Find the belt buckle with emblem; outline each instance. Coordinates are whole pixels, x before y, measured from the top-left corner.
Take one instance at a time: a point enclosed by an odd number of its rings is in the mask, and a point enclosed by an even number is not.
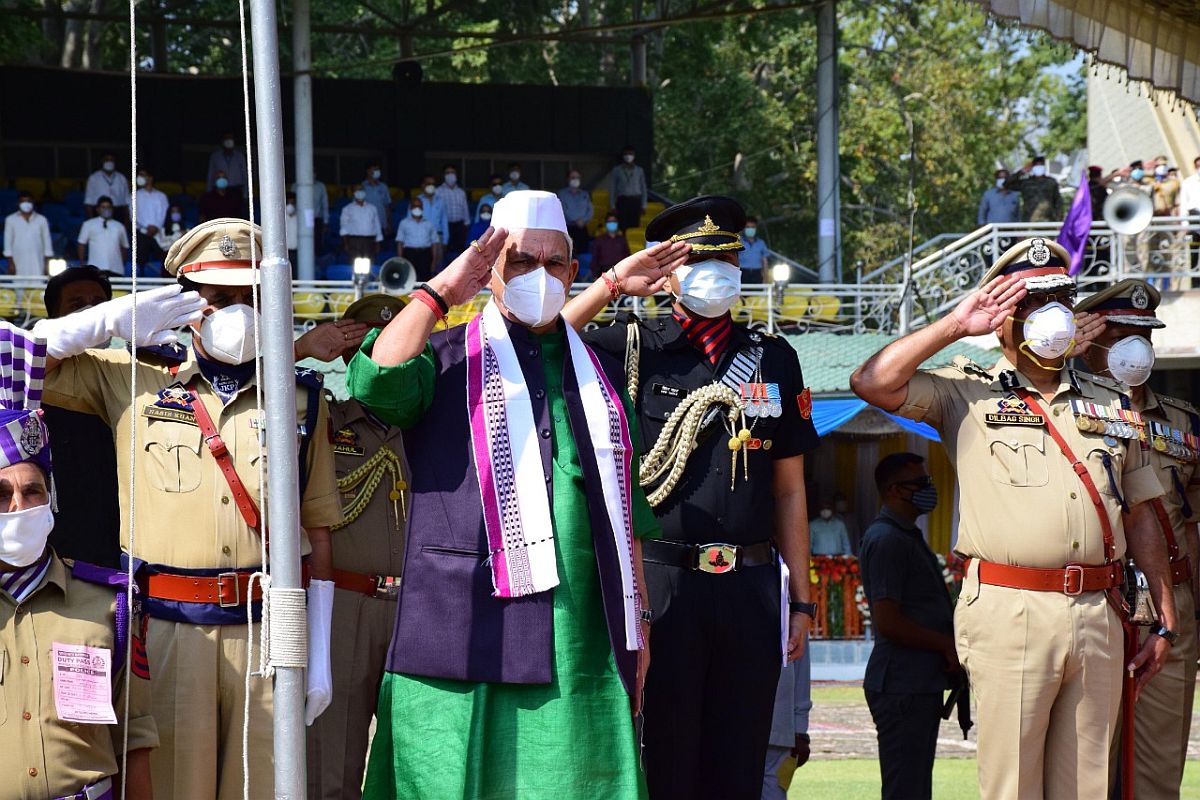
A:
[[[375,578],[376,587],[375,588],[374,597],[380,599],[392,599],[397,597],[401,581],[401,579],[393,576],[377,575]]]
[[[719,543],[699,545],[698,552],[697,570],[712,574],[723,574],[734,570],[737,565],[737,546]]]

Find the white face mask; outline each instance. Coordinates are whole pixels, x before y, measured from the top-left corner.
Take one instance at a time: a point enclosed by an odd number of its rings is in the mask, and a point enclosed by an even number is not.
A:
[[[12,566],[20,568],[27,567],[35,563],[45,550],[48,537],[54,526],[54,519],[52,507],[49,503],[15,512],[0,513],[0,560]]]
[[[819,515],[822,519],[827,520],[831,519],[833,515],[833,511],[827,508],[820,510]]]
[[[457,177],[455,173],[446,173],[444,176],[444,180],[445,184],[452,187],[456,185]]]
[[[111,161],[105,161],[102,166],[104,171],[111,172],[115,170],[115,162]]]
[[[688,310],[707,318],[720,317],[728,311],[740,296],[741,284],[741,271],[739,267],[717,259],[710,259],[676,268],[674,275],[678,276],[680,286],[679,300]]]
[[[1112,376],[1130,386],[1138,386],[1144,384],[1149,378],[1155,362],[1155,356],[1151,342],[1142,336],[1135,335],[1119,339],[1108,351],[1107,361],[1109,371]]]
[[[520,180],[521,174],[519,171],[510,171],[509,176],[511,182],[516,183]]]
[[[580,184],[580,179],[576,178],[569,179],[569,187],[573,189],[579,188]]]
[[[623,159],[624,163],[628,164],[632,164],[635,158],[634,154],[624,154]]]
[[[1168,171],[1168,167],[1164,165],[1157,165],[1154,171],[1156,176],[1163,177],[1167,175]]]
[[[23,213],[28,214],[33,211],[33,203],[29,201],[24,201],[19,203],[19,210]]]
[[[222,143],[224,149],[228,150],[232,150],[235,144],[234,140],[230,138],[225,138]]]
[[[1046,175],[1047,170],[1045,165],[1034,165],[1031,170],[1031,175],[1039,177]]]
[[[355,191],[353,196],[355,200],[361,202],[365,200],[366,196],[366,191],[358,190]]]
[[[139,175],[136,179],[136,185],[139,187],[144,187],[147,182],[146,176]]]
[[[503,190],[503,186],[499,184],[496,184],[491,187],[492,194],[498,196],[502,194]]]
[[[243,364],[254,358],[256,353],[255,323],[258,315],[252,307],[244,304],[235,304],[216,310],[203,318],[200,330],[200,341],[205,353],[214,360],[231,365]]]
[[[423,187],[424,194],[432,196],[436,192],[436,187],[432,184],[428,184]]]
[[[381,176],[381,170],[371,170],[370,175],[371,179],[375,180],[379,180]]]
[[[290,203],[285,205],[285,210],[286,214],[290,216],[295,214],[295,205]]]
[[[1059,302],[1054,301],[1032,312],[1023,322],[1024,340],[1020,347],[1026,348],[1038,357],[1056,359],[1069,353],[1073,346],[1076,329],[1073,313]]]
[[[1006,178],[997,178],[995,181],[996,188],[1000,189],[1004,188],[1006,182]]]
[[[530,327],[535,328],[546,325],[555,319],[566,303],[566,289],[561,281],[548,273],[543,266],[535,270],[516,277],[506,283],[497,271],[496,274],[504,288],[501,300],[503,304],[517,320]]]
[[[410,216],[416,219],[420,219],[423,215],[423,209],[419,207],[415,207],[410,210]]]

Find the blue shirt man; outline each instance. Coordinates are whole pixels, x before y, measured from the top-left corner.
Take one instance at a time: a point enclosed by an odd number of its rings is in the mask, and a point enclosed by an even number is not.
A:
[[[362,188],[366,193],[366,202],[375,207],[377,211],[382,228],[385,233],[391,230],[391,197],[389,187],[381,179],[381,170],[378,164],[372,164],[367,167],[366,177],[362,184]]]
[[[862,686],[877,729],[884,798],[915,800],[932,797],[932,773],[943,702],[943,691],[950,687],[950,677],[960,673],[953,637],[953,611],[940,566],[914,522],[936,506],[937,491],[924,467],[923,457],[910,453],[894,453],[881,460],[874,473],[884,506],[863,537],[860,556],[863,585],[877,635]]]
[[[744,283],[761,283],[766,281],[768,275],[767,268],[768,249],[766,243],[757,235],[758,220],[754,217],[748,216],[742,239],[744,249],[739,254],[739,265],[743,273],[742,278]]]
[[[1016,222],[1020,220],[1019,208],[1020,204],[1020,194],[1005,187],[1009,179],[1009,174],[1007,170],[997,170],[995,174],[995,185],[985,191],[981,199],[977,216],[977,224],[1002,223]]]

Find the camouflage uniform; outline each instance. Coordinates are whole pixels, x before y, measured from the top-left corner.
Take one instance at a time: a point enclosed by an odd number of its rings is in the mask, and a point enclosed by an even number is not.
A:
[[[1047,176],[1030,176],[1020,180],[1018,185],[1022,201],[1022,220],[1028,222],[1059,222],[1063,219],[1061,195],[1057,180]]]

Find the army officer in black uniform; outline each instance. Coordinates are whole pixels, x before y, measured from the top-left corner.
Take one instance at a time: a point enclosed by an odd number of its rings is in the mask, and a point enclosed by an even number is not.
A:
[[[783,339],[733,323],[729,310],[740,298],[739,252],[746,213],[734,199],[707,195],[668,208],[647,226],[647,240],[690,244],[687,262],[661,281],[675,298],[671,313],[647,320],[622,313],[614,324],[584,335],[589,345],[624,355],[642,441],[641,479],[663,529],[663,540],[645,542],[643,553],[652,611],[652,657],[644,696],[645,761],[651,800],[675,798],[758,798],[771,724],[775,690],[782,661],[800,658],[814,607],[809,604],[809,543],[802,459],[819,444],[811,419],[811,400],[794,350]],[[645,281],[622,273],[623,261],[570,304],[563,315],[578,326],[623,293],[644,294]],[[781,585],[781,558],[791,574],[786,588]]]

